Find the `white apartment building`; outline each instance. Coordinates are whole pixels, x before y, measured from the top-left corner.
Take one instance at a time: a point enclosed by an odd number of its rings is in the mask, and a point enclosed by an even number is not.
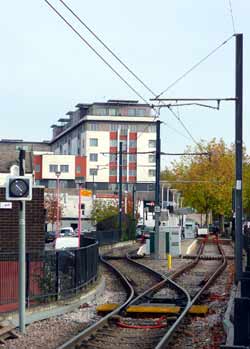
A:
[[[154,153],[148,154],[140,154],[140,152],[154,152],[156,144],[156,119],[150,106],[146,104],[139,104],[138,101],[114,100],[110,100],[105,103],[79,104],[76,106],[77,110],[73,112],[67,112],[68,118],[60,118],[57,125],[52,125],[53,131],[53,137],[51,143],[51,150],[56,154],[74,155],[86,157],[86,187],[91,189],[94,187],[98,190],[116,190],[119,179],[119,143],[123,142],[122,176],[122,180],[124,184],[124,189],[130,190],[133,184],[136,183],[136,191],[146,191],[154,189],[155,173],[155,157]]]

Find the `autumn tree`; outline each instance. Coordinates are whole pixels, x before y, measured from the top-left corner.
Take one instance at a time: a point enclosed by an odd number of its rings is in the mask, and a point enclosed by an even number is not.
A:
[[[184,205],[191,206],[201,213],[205,213],[207,218],[210,211],[223,222],[224,215],[230,216],[232,205],[232,189],[234,185],[234,150],[233,146],[227,147],[222,139],[217,142],[214,138],[211,142],[207,143],[203,141],[193,148],[189,147],[186,152],[208,153],[210,156],[202,156],[198,155],[190,156],[183,156],[180,161],[173,162],[173,167],[172,171],[166,171],[162,173],[162,179],[171,180],[174,178],[178,183],[174,184],[176,188],[181,191],[184,198]]]
[[[55,223],[56,223],[57,217],[57,197],[54,192],[51,192],[46,194],[44,202],[44,206],[46,210],[47,220],[47,222],[52,224],[52,230]],[[61,221],[61,217],[63,213],[63,207],[61,202],[59,200],[59,218]]]

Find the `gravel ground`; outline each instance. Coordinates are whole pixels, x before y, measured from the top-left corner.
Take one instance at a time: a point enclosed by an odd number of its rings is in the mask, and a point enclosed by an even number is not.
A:
[[[40,348],[47,349],[53,349],[62,344],[70,338],[99,319],[99,317],[95,311],[97,304],[119,302],[125,298],[123,288],[118,279],[114,281],[114,276],[109,272],[107,268],[101,265],[100,268],[100,272],[105,278],[106,285],[104,293],[100,298],[89,304],[83,304],[81,308],[69,313],[33,323],[26,327],[26,335],[20,335],[19,339],[7,340],[5,345],[0,345],[0,348],[17,349],[36,349]]]
[[[201,302],[209,306],[209,313],[204,317],[190,317],[186,319],[175,338],[173,344],[169,345],[169,348],[174,349],[184,349],[188,348],[201,349],[219,349],[221,344],[225,344],[226,338],[222,324],[222,319],[227,307],[227,303],[229,299],[230,290],[233,282],[233,273],[234,269],[233,262],[229,261],[226,269],[217,280],[215,284],[210,287],[208,297]]]

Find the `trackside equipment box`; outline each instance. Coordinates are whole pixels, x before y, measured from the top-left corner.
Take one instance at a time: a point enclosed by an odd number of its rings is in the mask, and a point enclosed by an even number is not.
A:
[[[167,254],[171,254],[173,256],[179,256],[181,253],[181,228],[179,227],[172,227],[160,226],[159,237],[162,243],[160,244],[161,251],[159,251],[161,255],[162,255],[165,259]],[[155,252],[155,232],[151,232],[149,241],[147,241],[147,253],[151,253],[150,254]]]

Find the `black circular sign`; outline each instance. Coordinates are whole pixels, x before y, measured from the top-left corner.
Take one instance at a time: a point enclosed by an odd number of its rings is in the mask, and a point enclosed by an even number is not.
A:
[[[10,196],[15,197],[23,197],[27,196],[28,190],[29,192],[29,187],[27,181],[23,179],[16,179],[12,181],[11,181],[9,186],[9,190]]]

